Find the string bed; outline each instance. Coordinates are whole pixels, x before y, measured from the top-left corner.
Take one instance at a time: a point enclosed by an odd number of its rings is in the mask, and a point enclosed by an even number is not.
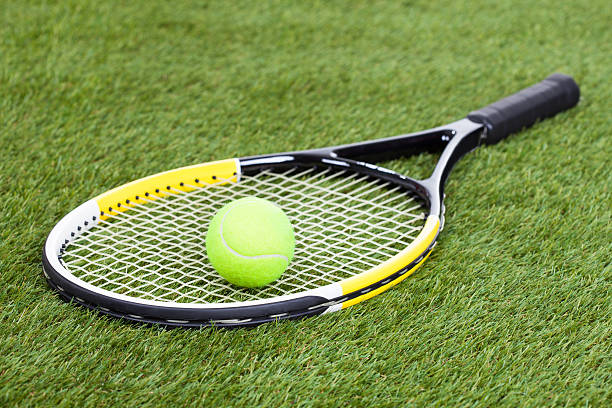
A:
[[[310,168],[281,172],[264,171],[252,176],[242,176],[239,183],[222,180],[204,187],[198,186],[189,192],[179,191],[134,207],[108,218],[70,242],[62,257],[63,264],[72,274],[93,285],[112,292],[134,297],[165,302],[198,303],[227,303],[263,299],[300,292],[333,283],[370,269],[396,254],[412,242],[423,227],[426,210],[418,200],[410,196],[399,187],[347,171],[319,170]],[[280,206],[291,220],[295,232],[296,244],[294,259],[280,279],[262,288],[250,289],[234,286],[219,276],[208,262],[205,247],[205,237],[210,219],[224,204],[248,196],[265,198]]]

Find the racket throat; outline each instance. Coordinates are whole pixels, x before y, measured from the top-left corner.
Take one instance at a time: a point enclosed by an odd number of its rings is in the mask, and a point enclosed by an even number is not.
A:
[[[457,162],[466,154],[477,148],[483,141],[483,134],[484,126],[480,124],[475,123],[468,119],[463,119],[447,126],[451,129],[452,136],[442,153],[430,177],[420,181],[428,190],[432,196],[429,198],[430,204],[430,213],[438,215],[443,223],[443,209],[444,189],[446,181]]]

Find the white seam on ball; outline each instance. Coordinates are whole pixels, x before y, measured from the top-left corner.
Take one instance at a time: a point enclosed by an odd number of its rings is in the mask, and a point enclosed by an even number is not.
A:
[[[245,201],[234,205],[230,207],[223,217],[220,223],[220,236],[223,243],[226,248],[233,254],[244,259],[251,259],[274,258],[279,258],[283,259],[288,263],[289,261],[287,256],[279,254],[248,256],[240,254],[228,245],[223,235],[223,224],[225,219],[232,209],[237,206],[241,204],[252,203],[257,201],[253,200],[251,201]]]

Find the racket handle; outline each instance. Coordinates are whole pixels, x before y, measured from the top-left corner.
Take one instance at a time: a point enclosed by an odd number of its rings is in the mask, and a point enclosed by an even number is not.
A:
[[[468,119],[474,122],[483,124],[487,129],[486,144],[495,144],[510,134],[532,125],[538,120],[553,116],[576,105],[579,99],[580,91],[578,86],[572,77],[559,73],[555,73],[538,83],[483,108],[472,112],[468,115]]]

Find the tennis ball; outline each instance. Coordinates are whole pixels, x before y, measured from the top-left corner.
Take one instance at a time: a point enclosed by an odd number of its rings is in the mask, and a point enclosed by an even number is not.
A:
[[[209,260],[218,273],[232,284],[245,287],[259,287],[264,286],[279,278],[288,266],[292,259],[295,245],[294,233],[291,223],[281,208],[267,200],[254,197],[247,197],[232,202],[221,208],[211,220],[206,237],[206,249]]]

